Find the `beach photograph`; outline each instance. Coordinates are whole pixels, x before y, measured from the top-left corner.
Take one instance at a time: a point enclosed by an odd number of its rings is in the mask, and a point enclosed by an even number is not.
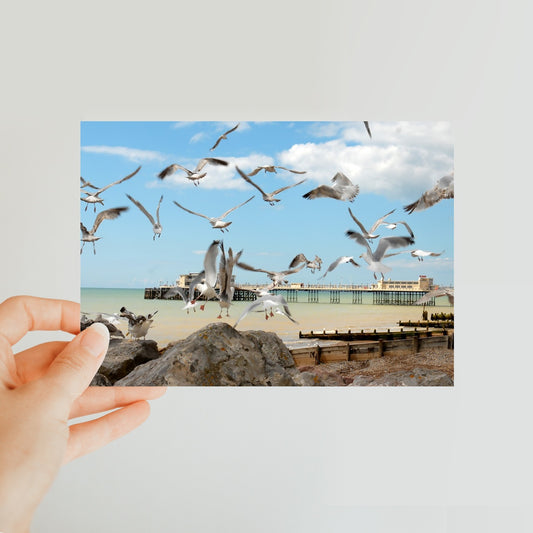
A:
[[[261,386],[452,386],[454,363],[454,144],[450,122],[244,122],[227,122],[80,122],[80,195],[81,329],[97,321],[107,325],[111,336],[110,348],[92,385]]]

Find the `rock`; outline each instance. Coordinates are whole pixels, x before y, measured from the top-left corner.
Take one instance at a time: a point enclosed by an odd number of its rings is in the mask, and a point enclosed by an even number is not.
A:
[[[103,323],[107,328],[110,334],[110,338],[125,338],[123,332],[119,329],[113,324],[107,320],[103,318],[91,319],[84,315],[81,316],[80,323],[80,332],[87,328],[94,323],[97,322]]]
[[[109,345],[108,351],[102,364],[98,372],[104,376],[113,383],[127,375],[137,366],[160,357],[156,341],[152,340],[133,340],[111,339]]]
[[[90,386],[112,386],[112,384],[110,380],[104,375],[100,373],[97,373],[94,377],[90,384]]]
[[[355,377],[351,385],[354,386],[454,386],[453,379],[443,371],[424,368],[415,368],[410,371],[401,371],[389,373],[377,378],[363,375]]]
[[[161,357],[137,367],[129,374],[115,383],[116,386],[135,385],[230,386],[274,386],[297,385],[318,385],[320,380],[300,374],[288,349],[276,334],[262,331],[251,331],[239,332],[225,322],[210,324],[173,345],[169,345]]]

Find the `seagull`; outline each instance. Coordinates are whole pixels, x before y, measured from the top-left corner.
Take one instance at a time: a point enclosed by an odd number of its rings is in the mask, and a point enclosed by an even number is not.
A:
[[[264,201],[268,202],[271,206],[280,201],[280,200],[273,197],[278,194],[288,189],[297,186],[307,180],[300,181],[291,185],[286,186],[278,189],[270,193],[266,193],[256,184],[243,172],[237,166],[236,168],[243,179],[249,183],[257,189],[262,195]]]
[[[96,237],[95,233],[103,220],[107,219],[111,220],[116,218],[121,215],[121,213],[128,210],[128,207],[119,207],[102,211],[97,215],[93,226],[90,232],[80,221],[80,228],[82,232],[82,236],[81,240],[84,241],[80,250],[80,255],[86,242],[92,242],[93,246],[93,251],[96,255],[95,246],[95,242],[102,237]]]
[[[162,298],[167,299],[179,294],[186,303],[184,308],[188,313],[191,308],[196,311],[197,300],[203,295],[207,298],[216,297],[216,292],[213,290],[217,280],[216,263],[220,241],[214,240],[209,247],[204,258],[204,269],[196,276],[191,281],[189,285],[188,296],[185,292],[184,288],[180,287],[173,287],[166,291]],[[195,298],[195,289],[200,291],[199,297]],[[203,311],[206,304],[202,304],[199,308]]]
[[[305,263],[306,268],[311,269],[311,272],[314,273],[316,269],[321,270],[322,259],[316,255],[313,261],[308,260],[303,253],[301,253],[294,257],[290,264],[288,268],[292,268],[296,266],[301,263]]]
[[[376,279],[376,272],[380,272],[383,278],[383,274],[390,271],[392,269],[380,262],[382,258],[397,254],[384,254],[390,248],[400,248],[414,243],[414,239],[410,236],[386,237],[381,238],[375,251],[373,253],[365,237],[359,233],[349,229],[346,234],[349,238],[353,239],[359,244],[368,250],[360,255],[366,262],[370,266],[368,267],[374,274],[374,278]]]
[[[233,273],[233,268],[240,258],[242,250],[234,256],[231,247],[228,251],[228,257],[225,253],[222,241],[220,244],[221,254],[218,277],[219,287],[218,300],[219,298],[220,312],[217,318],[222,319],[222,309],[226,308],[226,316],[229,316],[229,310],[233,297],[235,288],[232,281]]]
[[[300,171],[289,169],[285,167],[281,166],[269,165],[263,165],[261,166],[257,166],[253,171],[248,174],[248,176],[254,176],[260,172],[262,170],[264,170],[266,174],[268,172],[273,173],[277,173],[276,168],[277,168],[288,171],[295,174],[304,174],[307,172],[305,171]]]
[[[372,226],[368,232],[360,221],[355,217],[350,208],[348,208],[349,213],[352,218],[361,229],[363,233],[363,237],[368,240],[372,240],[380,236],[373,233],[379,226],[379,225],[383,223],[384,219],[395,211],[394,209],[377,220]]]
[[[215,143],[210,149],[210,151],[213,151],[223,139],[227,139],[227,135],[232,132],[236,130],[240,124],[239,122],[238,124],[220,136]]]
[[[388,229],[396,229],[396,228],[398,224],[402,224],[405,226],[409,233],[412,238],[414,238],[414,234],[412,230],[409,226],[405,221],[399,221],[395,222],[381,222],[380,226],[381,225],[383,225]]]
[[[281,295],[275,295],[267,293],[256,300],[248,306],[245,309],[233,327],[236,328],[238,324],[249,312],[253,311],[258,307],[263,306],[265,314],[265,319],[268,320],[269,316],[271,317],[275,316],[272,310],[275,306],[277,312],[287,317],[294,323],[298,323],[292,316],[285,298]],[[270,308],[270,313],[266,310]],[[279,309],[281,306],[283,310]]]
[[[434,256],[436,257],[442,255],[443,252],[444,254],[444,250],[440,253],[428,251],[417,249],[418,250],[407,251],[405,251],[410,253],[412,257],[416,257],[419,261],[423,261],[423,257]]]
[[[208,164],[219,166],[227,166],[229,162],[216,158],[201,158],[199,161],[195,169],[192,171],[178,164],[172,164],[161,171],[158,175],[159,179],[163,179],[180,169],[185,171],[189,180],[193,181],[194,185],[198,187],[199,180],[207,175],[207,171],[201,172],[207,163]]]
[[[354,184],[342,173],[338,171],[332,179],[333,186],[322,185],[314,189],[303,195],[304,198],[309,199],[313,199],[321,197],[329,197],[335,199],[344,201],[348,200],[352,202],[359,192],[359,186]]]
[[[269,278],[272,282],[272,286],[269,288],[273,288],[279,285],[283,282],[288,283],[285,279],[288,275],[299,272],[306,265],[303,262],[300,267],[282,271],[270,271],[253,267],[245,263],[239,262],[236,265],[246,270],[266,273]]]
[[[430,291],[413,303],[416,305],[425,304],[433,298],[443,296],[447,296],[450,304],[454,305],[454,288],[442,287],[444,288],[438,288]]]
[[[161,196],[156,210],[156,214],[157,222],[156,222],[151,214],[146,210],[142,204],[133,198],[129,194],[125,194],[132,203],[133,203],[144,213],[151,223],[153,227],[154,236],[153,234],[153,240],[155,240],[156,236],[159,238],[162,232],[162,227],[160,223],[159,213],[160,207],[163,197],[163,195]]]
[[[104,187],[99,189],[93,193],[83,191],[87,196],[79,199],[87,203],[85,210],[86,212],[89,203],[94,204],[94,212],[96,212],[96,203],[101,203],[103,206],[103,200],[99,197],[103,192],[112,186],[119,184],[129,179],[139,172],[142,166],[139,166],[134,172],[121,179],[109,184]]]
[[[219,217],[209,217],[205,215],[192,211],[184,207],[174,200],[174,202],[177,206],[186,211],[190,213],[207,219],[210,223],[213,229],[220,229],[223,233],[225,229],[225,231],[230,231],[226,228],[233,222],[223,222],[223,219],[233,211],[238,208],[242,206],[254,198],[253,196],[241,204],[240,204],[228,210]]]
[[[405,211],[410,214],[414,212],[429,208],[443,199],[454,199],[454,173],[452,170],[451,174],[441,177],[433,188],[423,193],[419,199],[412,203],[403,207]]]
[[[128,319],[128,333],[125,335],[131,335],[133,339],[138,339],[142,337],[145,339],[147,333],[153,322],[153,316],[158,312],[157,310],[153,313],[149,314],[145,317],[144,315],[137,315],[127,310],[124,306],[120,310],[120,316]]]
[[[183,287],[176,286],[169,289],[163,294],[163,298],[166,299],[172,298],[178,294],[185,303],[185,306],[181,309],[186,310],[188,315],[191,308],[196,312],[195,308],[197,304],[196,300],[191,299],[194,293],[194,286],[192,281],[189,288],[188,295]],[[203,275],[203,271],[201,274]]]
[[[99,187],[92,184],[91,182],[87,181],[82,177],[80,177],[81,187],[88,187],[99,190]],[[85,192],[87,195],[87,191],[82,191]]]
[[[332,271],[338,266],[341,264],[347,263],[351,263],[354,267],[360,267],[360,265],[350,256],[341,256],[331,263],[326,272],[319,278],[317,279],[321,279],[324,278],[327,274],[327,273]]]
[[[368,121],[364,121],[364,124],[370,138],[372,138],[372,136],[369,125]]]

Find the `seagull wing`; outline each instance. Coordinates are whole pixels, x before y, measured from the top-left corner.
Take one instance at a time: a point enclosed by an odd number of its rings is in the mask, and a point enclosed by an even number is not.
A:
[[[209,247],[205,255],[204,260],[205,282],[211,287],[215,286],[217,277],[216,264],[217,255],[218,255],[220,241],[215,240]]]
[[[84,237],[88,236],[89,235],[89,231],[87,229],[84,225],[84,224],[80,222],[80,228]]]
[[[272,196],[276,195],[286,190],[301,184],[302,183],[306,181],[305,179],[296,183],[280,188],[276,190],[271,193]]]
[[[237,170],[241,177],[247,182],[257,189],[263,195],[265,195],[265,192],[255,183],[242,171],[241,171],[239,167],[236,167]]]
[[[303,262],[305,263],[309,262],[303,253],[299,253],[298,255],[294,257],[289,266],[289,268],[292,268],[301,263]]]
[[[128,194],[126,194],[126,195],[130,201],[136,205],[145,215],[150,221],[153,226],[155,222],[155,221],[152,215],[145,209],[143,205]]]
[[[299,174],[304,174],[307,172],[305,171],[299,171],[291,169],[286,168],[286,167],[279,166],[276,168],[278,168],[288,171],[292,173]]]
[[[256,308],[262,305],[263,301],[262,302],[262,298],[258,298],[252,303],[246,307],[241,315],[235,323],[233,327],[236,328],[239,322],[248,314]]]
[[[114,208],[106,210],[99,212],[96,218],[92,229],[90,233],[94,234],[103,220],[108,219],[114,219],[121,215],[121,213],[128,210],[128,207],[117,207],[119,208]]]
[[[262,272],[267,274],[271,274],[273,275],[277,273],[275,272],[266,270],[258,268],[253,267],[245,263],[239,262],[237,262],[237,266],[246,270],[258,272]]]
[[[409,233],[412,238],[414,238],[414,234],[412,230],[408,224],[404,221],[399,221],[395,223],[398,224],[403,224],[405,226]]]
[[[329,197],[335,199],[340,199],[340,195],[338,191],[329,186],[325,185],[322,185],[314,189],[303,195],[302,196],[307,199],[313,199],[323,197]]]
[[[190,171],[184,167],[178,164],[172,164],[167,167],[161,171],[158,175],[159,178],[162,179],[174,173],[179,169],[181,169],[189,173]]]
[[[228,166],[228,162],[224,160],[216,158],[211,158],[207,157],[209,158],[204,158],[200,159],[195,169],[195,172],[199,172],[206,164],[210,164],[218,166]]]
[[[356,241],[357,243],[366,248],[369,255],[369,256],[373,255],[370,247],[367,241],[364,237],[364,236],[359,233],[352,230],[348,230],[347,232],[346,230],[346,236]]]
[[[156,215],[157,223],[160,224],[160,220],[159,213],[161,204],[163,199],[163,195],[161,195],[158,205],[157,209],[156,210]]]
[[[355,217],[350,208],[348,208],[349,213],[352,218],[354,221],[359,227],[363,232],[363,233],[368,235],[369,233],[362,224],[359,220]],[[370,233],[372,233],[372,229],[371,231]]]
[[[227,211],[222,215],[219,218],[219,220],[224,218],[233,211],[247,203],[252,200],[255,196],[253,196],[244,202],[234,207],[233,207]]]
[[[210,217],[207,216],[190,210],[184,207],[177,202],[175,201],[173,201],[177,206],[191,214],[199,216],[204,218],[208,220],[210,220]]]
[[[364,124],[370,138],[372,138],[371,129],[370,131],[369,123],[368,121],[364,121]]]
[[[391,237],[385,237],[381,238],[375,252],[374,252],[373,256],[376,261],[380,261],[383,257],[386,251],[390,248],[399,248],[410,245],[414,244],[414,239],[409,236],[395,236]]]
[[[392,210],[377,220],[376,221],[372,226],[370,230],[371,235],[381,224],[385,219],[387,217],[395,211],[395,209]]]
[[[224,135],[228,135],[228,134],[233,132],[234,131],[239,127],[240,123],[241,122],[237,123],[237,125],[232,128],[224,133]]]
[[[84,178],[80,177],[81,185],[83,187],[90,187],[97,190],[100,188],[96,186],[95,186],[90,182],[85,180]]]
[[[166,299],[172,298],[178,294],[182,299],[182,300],[187,301],[187,296],[184,289],[181,287],[177,287],[177,286],[169,289],[164,293],[163,298]]]
[[[141,168],[141,166],[139,166],[135,171],[128,175],[114,182],[109,184],[103,188],[99,189],[96,193],[97,196],[112,186],[119,184],[131,178],[138,173]]]
[[[264,167],[260,166],[258,167],[256,167],[253,171],[248,174],[248,176],[254,176],[260,172]]]

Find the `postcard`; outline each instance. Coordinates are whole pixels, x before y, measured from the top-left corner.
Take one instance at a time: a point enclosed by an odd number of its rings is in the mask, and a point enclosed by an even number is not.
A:
[[[81,329],[97,321],[107,325],[111,338],[108,353],[92,384],[103,386],[449,386],[453,385],[454,323],[454,146],[450,122],[346,122],[257,122],[238,120],[227,122],[81,122],[80,192]]]

